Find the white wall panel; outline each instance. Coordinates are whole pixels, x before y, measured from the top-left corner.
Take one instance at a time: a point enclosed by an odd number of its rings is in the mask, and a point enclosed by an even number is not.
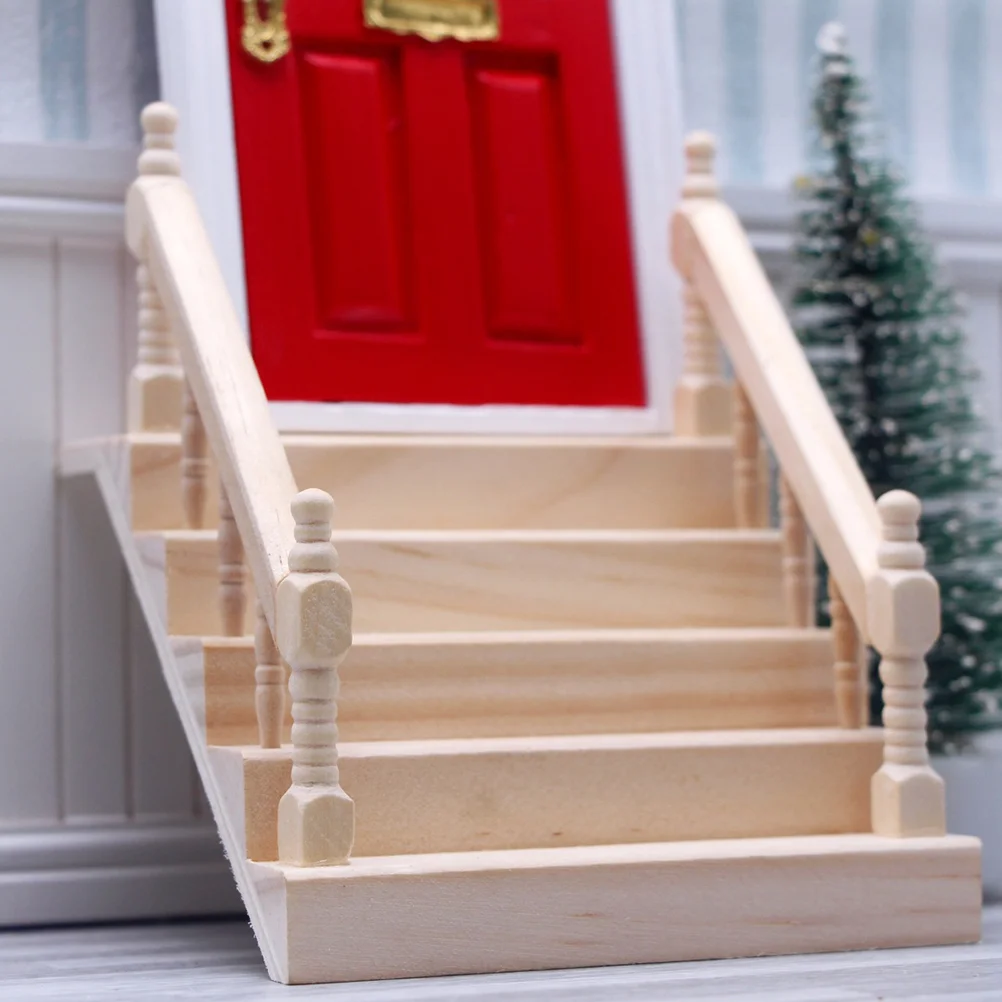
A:
[[[57,644],[56,523],[53,469],[56,435],[56,263],[52,241],[28,235],[16,241],[0,233],[0,341],[4,361],[0,368],[0,520],[3,533],[3,573],[0,577],[0,677],[3,681],[0,721],[0,824],[53,823],[62,814],[59,771],[61,735],[58,716],[60,677]]]
[[[95,168],[121,166],[122,156],[98,157],[93,149],[61,149],[66,189],[95,197],[51,197],[60,187],[48,149],[23,147],[17,172],[0,185],[0,339],[5,357],[0,373],[0,519],[5,531],[4,572],[0,584],[0,836],[0,924],[239,910],[212,823],[199,801],[193,766],[95,484],[87,480],[57,481],[55,458],[62,441],[122,431],[126,377],[135,355],[136,308],[133,264],[123,244],[121,195],[132,168],[97,178]],[[17,178],[34,178],[33,159],[46,176],[45,193],[16,194]]]

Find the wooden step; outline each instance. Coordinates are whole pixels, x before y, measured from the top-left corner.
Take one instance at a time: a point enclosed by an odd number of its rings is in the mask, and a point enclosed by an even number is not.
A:
[[[340,737],[346,741],[750,728],[834,726],[833,653],[828,631],[771,628],[720,630],[601,630],[414,634],[358,634],[340,672],[342,683],[338,704]],[[258,740],[254,701],[254,652],[251,638],[173,638],[174,649],[193,703],[203,707],[206,742],[216,745],[253,745]],[[285,741],[292,720],[286,712]]]
[[[969,837],[895,839],[856,833],[852,835],[688,842],[354,859],[341,867],[303,868],[245,862],[254,925],[272,977],[292,984],[645,963],[977,942],[981,931],[980,843]]]
[[[882,761],[882,733],[878,730],[817,729],[776,730],[339,743],[341,784],[357,804],[354,857],[639,842],[863,832],[870,829],[870,780]],[[257,861],[277,859],[277,804],[291,781],[291,750],[237,746],[209,748],[210,759],[233,817],[245,816],[246,856]]]
[[[451,437],[353,435],[349,436],[284,436],[287,453],[298,485],[323,488],[336,499],[338,524],[343,528],[450,529],[527,528],[706,528],[734,526],[732,442],[728,439],[682,439],[662,437],[610,438]],[[182,528],[179,435],[130,435],[132,525],[137,531]],[[209,475],[208,526],[216,524],[215,475]]]
[[[422,632],[460,630],[781,626],[785,623],[779,536],[770,530],[553,531],[368,531],[334,532],[343,572],[354,594],[354,627],[357,632]],[[139,542],[147,569],[165,596],[168,633],[175,635],[207,636],[221,633],[217,605],[218,550],[214,532],[179,531],[140,535]],[[253,602],[249,602],[245,633],[253,632]]]

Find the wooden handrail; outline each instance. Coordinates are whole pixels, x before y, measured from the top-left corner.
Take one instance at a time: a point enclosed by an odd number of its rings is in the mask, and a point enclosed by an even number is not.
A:
[[[866,586],[877,569],[880,522],[876,503],[779,302],[738,219],[729,207],[714,198],[690,197],[682,200],[672,222],[672,254],[677,269],[697,292],[728,355],[736,375],[774,451],[783,472],[862,634],[868,636]]]
[[[294,544],[294,523],[290,506],[298,490],[279,435],[270,417],[267,399],[191,191],[181,177],[165,173],[149,173],[136,179],[127,194],[127,238],[130,248],[148,268],[170,323],[177,348],[242,540],[262,610],[273,633],[276,629],[275,591],[288,572],[288,555]]]
[[[926,746],[925,657],[939,633],[940,600],[937,584],[925,569],[925,552],[919,541],[920,501],[908,492],[890,491],[876,502],[736,215],[718,199],[712,171],[714,144],[710,135],[697,132],[686,141],[688,168],[681,202],[672,222],[672,255],[685,284],[687,361],[676,396],[676,424],[687,435],[709,434],[729,417],[718,369],[712,365],[712,330],[725,346],[736,376],[735,473],[747,476],[756,418],[772,445],[781,475],[784,575],[789,625],[806,625],[804,611],[812,605],[810,562],[804,519],[828,563],[835,652],[835,689],[839,723],[846,727],[859,727],[865,718],[865,688],[860,640],[868,640],[881,655],[880,675],[884,685],[884,762],[871,782],[871,818],[874,832],[890,836],[932,836],[946,833],[944,783],[932,768]],[[738,492],[737,522],[747,521],[749,488]]]
[[[337,572],[338,557],[331,540],[332,497],[316,489],[299,493],[252,357],[193,197],[182,178],[174,143],[177,115],[171,106],[157,102],[142,111],[144,147],[139,159],[139,177],[129,190],[126,206],[126,240],[139,262],[140,324],[145,350],[130,379],[130,431],[177,427],[181,431],[183,495],[186,527],[197,530],[203,523],[209,453],[214,457],[220,478],[218,532],[220,621],[225,635],[238,636],[246,631],[245,561],[250,566],[258,601],[256,623],[256,697],[262,746],[278,746],[283,715],[282,659],[289,665],[292,702],[292,784],[280,800],[277,820],[280,861],[296,865],[331,865],[349,858],[354,835],[354,805],[339,783],[336,722],[337,669],[351,645],[352,602],[350,589]]]

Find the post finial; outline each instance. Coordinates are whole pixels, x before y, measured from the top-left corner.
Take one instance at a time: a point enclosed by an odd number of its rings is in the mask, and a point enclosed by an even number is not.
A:
[[[178,122],[178,115],[173,106],[164,102],[153,102],[145,107],[141,114],[141,123],[143,131],[143,149],[138,161],[138,168],[140,175],[180,175],[180,160],[175,148],[175,134]]]
[[[882,526],[882,538],[877,552],[878,566],[882,569],[919,569],[925,566],[925,550],[919,542],[919,520],[921,513],[921,504],[917,496],[905,491],[893,490],[882,495],[877,504]]]
[[[332,522],[334,511],[334,502],[330,495],[318,488],[311,488],[298,493],[291,503],[291,509],[295,523],[295,543],[289,554],[289,567],[291,572],[313,572],[328,573],[336,571],[338,566],[337,552],[331,542]]]
[[[698,131],[689,134],[685,141],[686,173],[683,184],[682,194],[684,198],[715,198],[720,193],[714,170],[716,151],[716,140],[710,132]]]

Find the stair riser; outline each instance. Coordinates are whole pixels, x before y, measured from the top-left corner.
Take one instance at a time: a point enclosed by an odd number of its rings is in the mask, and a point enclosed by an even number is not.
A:
[[[573,642],[382,644],[357,643],[340,669],[339,730],[342,741],[717,729],[826,726],[835,724],[831,641],[826,632],[791,639],[783,637],[685,638],[638,642],[590,639]],[[258,742],[253,680],[255,660],[251,644],[207,641],[205,648],[186,655],[185,674],[192,688],[204,690],[206,741],[214,745],[251,745]],[[292,722],[286,709],[285,741]]]
[[[648,444],[564,443],[549,445],[523,440],[516,443],[453,440],[442,444],[419,439],[385,442],[356,439],[329,446],[302,438],[288,441],[285,448],[298,484],[327,490],[337,500],[339,525],[344,528],[448,529],[475,528],[727,528],[734,524],[732,476],[733,464],[730,442],[685,443],[669,440]],[[132,443],[132,519],[136,531],[183,528],[180,494],[180,444],[166,438]],[[206,527],[216,525],[215,477],[211,475]]]
[[[685,840],[858,832],[869,831],[870,780],[881,761],[880,735],[872,730],[830,740],[823,737],[782,744],[760,731],[754,740],[707,746],[685,744],[612,748],[572,748],[427,755],[418,741],[412,753],[374,754],[375,745],[342,745],[341,784],[356,803],[356,856],[369,856]],[[243,777],[248,858],[264,861],[277,858],[277,804],[291,780],[289,753],[250,752],[244,762]],[[243,757],[241,749],[210,749],[211,756]]]
[[[489,538],[466,541],[405,541],[334,537],[341,557],[341,570],[354,592],[354,632],[415,632],[465,630],[628,627],[781,626],[784,622],[779,543],[772,534],[748,534],[740,539],[677,537],[671,540],[543,542]],[[217,547],[214,538],[167,538],[166,545],[168,632],[173,635],[219,635]],[[249,601],[246,629],[252,631],[253,606]]]
[[[737,846],[731,856],[704,842],[678,858],[578,865],[535,859],[533,865],[451,871],[446,858],[438,857],[445,872],[404,871],[345,879],[336,869],[296,872],[250,864],[252,878],[267,896],[285,952],[283,972],[292,983],[422,977],[436,975],[631,964],[977,942],[980,935],[981,888],[978,847],[974,839],[946,838],[934,840],[883,840],[876,845],[804,852],[788,844],[774,850]]]

